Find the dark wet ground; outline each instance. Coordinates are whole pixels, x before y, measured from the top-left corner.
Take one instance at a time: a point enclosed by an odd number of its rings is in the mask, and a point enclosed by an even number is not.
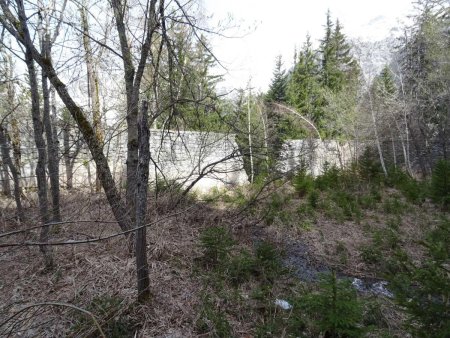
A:
[[[314,282],[318,280],[321,274],[331,272],[331,268],[326,265],[315,260],[311,254],[311,250],[307,244],[300,241],[291,241],[285,243],[285,253],[283,261],[283,264],[288,268],[301,280],[307,282]],[[351,280],[354,288],[359,292],[366,294],[372,294],[392,298],[393,294],[387,289],[388,283],[385,281],[371,279],[357,278],[356,277],[343,274],[337,271],[338,278]]]
[[[312,282],[317,281],[321,273],[328,273],[332,270],[327,266],[323,264],[317,262],[310,253],[310,248],[304,243],[300,241],[292,242],[285,243],[285,249],[283,262],[286,267],[290,269],[300,280],[308,282]]]

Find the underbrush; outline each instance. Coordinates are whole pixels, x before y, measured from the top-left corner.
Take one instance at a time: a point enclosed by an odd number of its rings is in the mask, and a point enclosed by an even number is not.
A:
[[[205,299],[197,332],[222,337],[237,335],[236,327],[245,322],[255,337],[273,337],[277,336],[310,337],[318,336],[333,337],[404,337],[408,332],[418,337],[445,337],[450,330],[449,289],[448,220],[436,227],[430,225],[435,216],[447,207],[447,169],[444,165],[434,173],[432,181],[419,181],[399,170],[392,169],[386,178],[376,168],[367,165],[343,170],[332,167],[326,169],[323,174],[315,178],[301,170],[287,182],[276,182],[267,186],[265,194],[259,192],[260,186],[251,186],[221,195],[221,202],[226,205],[243,207],[252,201],[256,191],[266,198],[248,208],[252,217],[262,219],[262,224],[280,237],[287,236],[312,239],[317,255],[339,270],[352,271],[357,266],[360,274],[368,273],[371,278],[383,278],[389,281],[389,290],[395,293],[394,301],[357,294],[350,282],[333,274],[324,275],[318,283],[307,284],[299,281],[286,271],[276,266],[282,266],[280,252],[266,242],[249,248],[232,239],[230,233],[222,228],[208,228],[201,238],[204,255],[201,265],[205,288]],[[217,244],[227,247],[215,249],[216,253],[210,251],[212,243],[206,239],[208,235],[222,239]],[[277,299],[285,299],[290,308],[284,310],[275,303]],[[261,256],[261,250],[267,253]]]
[[[323,274],[318,283],[304,283],[295,278],[287,269],[283,268],[282,259],[283,253],[272,244],[264,241],[257,243],[250,249],[239,244],[232,237],[231,233],[222,227],[207,227],[200,236],[200,245],[203,255],[197,261],[196,273],[203,282],[203,296],[198,308],[196,327],[197,333],[215,337],[227,337],[238,336],[243,332],[258,337],[314,337],[318,336],[333,337],[361,337],[372,332],[379,334],[388,334],[391,329],[386,324],[388,320],[382,313],[380,301],[370,298],[358,296],[349,279],[337,278],[336,273]]]
[[[450,245],[449,241],[450,235],[450,221],[446,219],[441,219],[435,228],[431,230],[420,244],[426,249],[427,254],[423,262],[417,262],[410,258],[405,251],[399,248],[394,256],[389,259],[386,269],[386,275],[395,294],[397,303],[404,308],[408,315],[407,328],[415,337],[432,337],[441,338],[448,337],[450,330]]]
[[[199,203],[192,194],[180,203],[197,203],[197,207],[184,214],[153,227],[149,234],[151,277],[155,285],[155,297],[139,318],[136,308],[127,299],[125,307],[122,302],[129,294],[112,291],[134,288],[126,257],[115,257],[120,241],[97,247],[91,246],[79,251],[64,251],[64,266],[72,266],[75,292],[65,290],[67,295],[92,287],[81,299],[67,298],[95,315],[107,337],[132,337],[145,319],[151,337],[172,325],[186,326],[186,333],[217,337],[227,337],[251,335],[257,337],[405,337],[409,333],[414,337],[445,337],[450,328],[449,292],[449,222],[444,211],[446,207],[445,170],[440,169],[432,182],[419,182],[402,173],[391,171],[388,179],[353,168],[346,170],[329,168],[317,179],[302,171],[288,181],[259,182],[232,191],[215,190],[203,199],[209,203]],[[289,250],[284,241],[305,241],[310,247],[311,254],[336,272],[324,275],[314,282],[301,281],[284,266]],[[346,276],[366,277],[389,280],[388,288],[396,297],[389,299],[357,293]],[[152,215],[160,215],[173,209],[172,203],[182,195],[182,190],[158,186],[158,200],[151,191]],[[95,336],[97,332],[90,317],[77,312],[64,323],[73,335]],[[90,282],[96,278],[81,276],[86,271],[97,271],[104,266],[103,276],[112,270],[118,276],[115,287],[109,280]],[[63,229],[59,236],[86,233],[97,236],[93,224]],[[55,288],[67,288],[67,280],[62,273],[50,281]],[[241,225],[227,219],[230,211],[246,212]],[[105,214],[103,207],[86,202],[94,214]],[[35,285],[51,285],[36,281],[41,275],[32,275],[29,282]],[[19,278],[10,285],[25,283],[27,279]],[[101,255],[95,250],[102,248],[109,251]],[[172,294],[167,298],[168,288]]]
[[[133,337],[136,330],[136,326],[128,316],[123,313],[123,300],[118,297],[106,295],[101,295],[92,299],[92,300],[87,309],[99,322],[105,335],[112,338]],[[92,322],[91,318],[82,313],[78,313],[73,319],[73,323],[70,330],[73,335],[78,336],[82,335],[87,336],[97,334],[96,329]]]
[[[196,325],[198,333],[218,337],[229,337],[234,335],[230,322],[245,321],[251,322],[254,318],[259,317],[258,313],[269,311],[273,306],[270,302],[276,289],[275,281],[285,276],[286,272],[281,263],[281,252],[268,242],[258,242],[251,248],[240,247],[233,239],[229,231],[222,227],[207,227],[200,236],[200,247],[204,255],[197,260],[197,273],[203,281],[204,287],[202,302],[198,311],[199,315]]]

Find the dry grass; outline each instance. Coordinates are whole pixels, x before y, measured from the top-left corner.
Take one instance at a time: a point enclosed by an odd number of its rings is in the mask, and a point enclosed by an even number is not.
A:
[[[199,255],[197,241],[199,230],[217,219],[217,213],[203,205],[191,205],[188,213],[169,218],[148,229],[148,256],[152,296],[151,303],[144,305],[136,305],[135,268],[134,258],[128,256],[125,241],[123,237],[91,244],[67,245],[54,247],[56,266],[53,271],[44,271],[41,255],[37,247],[2,248],[0,252],[0,305],[0,336],[11,332],[13,337],[22,329],[22,337],[54,337],[70,335],[78,337],[86,336],[92,329],[93,324],[86,320],[86,325],[74,331],[74,321],[82,315],[71,309],[55,308],[44,306],[27,312],[30,318],[21,322],[26,315],[5,324],[5,320],[26,305],[48,301],[75,304],[81,308],[89,310],[93,301],[102,297],[108,297],[119,300],[122,304],[114,309],[122,313],[105,314],[106,319],[122,317],[130,320],[133,332],[139,337],[184,337],[195,336],[193,325],[195,319],[201,283],[192,276],[193,259]],[[72,220],[96,220],[109,221],[113,219],[108,206],[102,197],[77,194],[63,197],[63,215]],[[116,224],[101,224],[92,222],[59,226],[57,232],[52,234],[52,240],[61,240],[91,238],[108,235],[120,231]],[[9,242],[38,239],[38,233],[33,231],[26,235],[22,234],[7,238]],[[155,220],[166,215],[158,214],[149,206],[148,220]],[[18,225],[11,221],[2,225],[4,231],[16,230]],[[37,210],[27,210],[29,215],[35,214]],[[101,323],[105,318],[98,318]]]
[[[150,199],[148,221],[162,220],[148,229],[147,238],[152,298],[148,304],[136,304],[135,260],[128,255],[124,236],[92,244],[54,246],[56,266],[52,271],[44,271],[42,256],[37,247],[0,248],[0,336],[43,337],[97,337],[98,333],[89,317],[73,309],[47,305],[30,309],[6,323],[7,319],[28,305],[45,302],[70,303],[92,312],[106,331],[114,323],[123,323],[129,336],[144,337],[179,337],[212,336],[211,332],[199,335],[196,325],[204,302],[204,294],[210,294],[215,308],[223,310],[235,336],[247,337],[255,330],[255,321],[260,317],[264,307],[250,296],[257,285],[256,280],[245,283],[237,288],[224,289],[220,296],[204,276],[196,272],[198,257],[202,256],[198,244],[199,234],[206,226],[221,225],[231,230],[238,242],[237,251],[244,248],[251,251],[255,241],[268,240],[282,248],[287,243],[303,243],[309,250],[308,254],[313,262],[337,269],[346,275],[370,278],[377,277],[376,271],[361,258],[361,247],[371,244],[371,234],[375,231],[384,232],[389,230],[388,223],[393,216],[384,214],[381,210],[365,210],[361,221],[336,221],[317,211],[309,230],[295,224],[288,224],[278,217],[268,227],[263,220],[272,191],[268,189],[264,194],[269,199],[260,201],[250,213],[232,214],[228,203],[218,202],[217,207],[191,200],[181,203],[173,217],[164,218],[172,213],[173,196],[161,197],[157,203]],[[85,239],[110,235],[120,231],[103,196],[78,193],[63,196],[62,213],[67,221],[91,220],[93,222],[66,224],[54,228],[51,240]],[[417,261],[423,256],[416,241],[422,237],[425,228],[433,224],[437,215],[433,205],[426,204],[419,208],[413,208],[402,214],[398,229],[400,244]],[[5,232],[39,224],[36,207],[30,206],[27,212],[30,220],[19,226],[13,219],[12,210],[4,208],[0,228]],[[400,325],[405,317],[388,301],[383,305],[384,317],[391,333],[401,332]],[[0,242],[38,241],[38,231],[1,238]],[[293,223],[298,222],[298,207],[303,201],[294,198],[283,205],[283,212],[295,217]],[[271,291],[270,297],[282,296],[293,283],[289,278],[277,282]],[[107,300],[116,301],[115,305],[103,312],[92,306]],[[280,194],[292,194],[292,187],[282,185],[274,191]]]

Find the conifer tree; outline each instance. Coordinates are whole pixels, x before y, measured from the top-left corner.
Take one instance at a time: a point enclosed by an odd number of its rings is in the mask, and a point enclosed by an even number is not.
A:
[[[287,81],[287,76],[282,68],[283,64],[281,55],[276,56],[276,62],[272,80],[267,93],[265,96],[265,100],[267,104],[267,132],[268,156],[271,162],[275,163],[275,162],[278,157],[283,143],[283,139],[286,138],[286,134],[285,125],[286,117],[281,115],[275,107],[271,103],[275,102],[282,103],[286,101]]]
[[[450,42],[450,36],[447,31],[450,26],[450,12],[448,1],[438,0],[425,0],[418,3],[419,14],[414,19],[414,24],[406,30],[398,51],[399,61],[403,87],[402,94],[409,107],[409,121],[411,140],[417,154],[423,176],[431,173],[434,158],[438,152],[445,159],[450,159],[450,81],[450,53],[448,53]]]
[[[395,95],[396,91],[396,87],[392,72],[386,64],[383,68],[379,75],[376,78],[374,82],[374,93],[377,97],[384,98],[391,98]]]
[[[358,66],[356,60],[352,57],[351,52],[351,48],[349,44],[346,40],[346,38],[342,31],[342,26],[337,18],[335,26],[335,29],[332,35],[332,42],[334,54],[335,66],[336,67],[333,80],[334,89],[339,91],[340,90],[355,79],[358,75]]]
[[[331,20],[331,15],[329,10],[327,14],[325,30],[325,37],[321,42],[320,51],[322,55],[321,81],[324,86],[334,92],[338,92],[344,88],[349,83],[358,77],[359,68],[356,61],[351,54],[351,48],[347,41],[345,36],[342,31],[342,26],[338,19],[334,25]]]
[[[282,69],[283,65],[282,56],[278,55],[276,58],[276,62],[274,71],[272,81],[270,85],[269,90],[266,96],[267,101],[272,102],[270,101],[277,102],[286,102],[286,97],[287,77],[284,70]]]
[[[333,81],[335,70],[334,46],[332,41],[333,29],[333,24],[331,20],[331,14],[328,9],[326,16],[325,36],[323,40],[321,40],[320,51],[322,55],[321,62],[321,81],[324,86],[333,89]]]
[[[308,35],[302,50],[300,52],[294,68],[288,83],[287,92],[287,101],[301,114],[310,117],[314,122],[319,124],[323,114],[323,106],[324,102],[319,80],[319,66],[317,61],[316,52],[313,50],[310,36]]]

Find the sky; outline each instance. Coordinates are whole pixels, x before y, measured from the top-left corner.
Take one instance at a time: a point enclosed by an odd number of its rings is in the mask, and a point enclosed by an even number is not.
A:
[[[225,73],[225,81],[218,87],[227,88],[245,88],[250,80],[251,87],[259,91],[266,91],[273,73],[276,55],[282,55],[285,68],[292,67],[295,48],[300,49],[304,42],[307,34],[311,35],[312,40],[317,48],[318,40],[323,37],[327,10],[330,9],[333,22],[338,18],[343,27],[343,32],[349,38],[354,39],[358,38],[366,41],[376,41],[384,39],[397,33],[393,28],[402,26],[407,20],[407,15],[412,13],[413,7],[411,0],[291,0],[268,1],[264,0],[203,0],[203,13],[207,18],[210,27],[230,27],[222,32],[230,37],[210,36],[213,51],[226,69],[220,68],[218,72]]]

